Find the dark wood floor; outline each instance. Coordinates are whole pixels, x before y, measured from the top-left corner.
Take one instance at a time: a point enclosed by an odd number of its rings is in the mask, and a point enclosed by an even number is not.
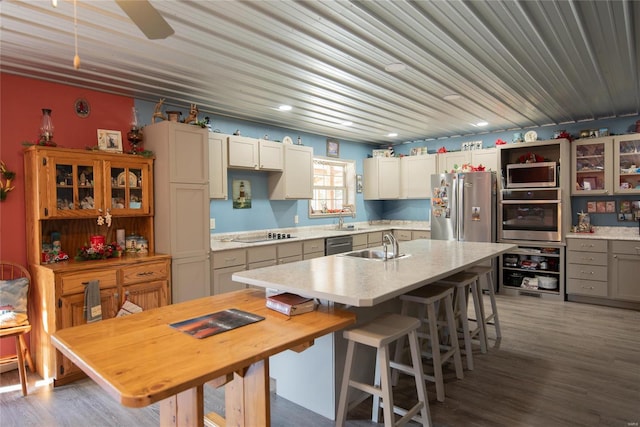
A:
[[[640,312],[585,304],[548,301],[530,297],[512,297],[499,295],[498,300],[503,332],[502,342],[496,342],[494,331],[490,330],[491,346],[488,354],[474,353],[475,371],[465,371],[464,381],[456,380],[452,372],[447,376],[445,403],[436,402],[434,386],[428,386],[433,425],[438,426],[610,426],[622,427],[638,426],[640,421]],[[46,426],[158,426],[158,405],[140,409],[129,409],[121,406],[88,379],[53,390],[47,385],[37,385],[38,377],[30,373],[29,396],[23,398],[17,385],[17,372],[13,371],[0,375],[0,423],[1,427]],[[330,426],[334,423],[272,394],[272,425],[276,427]],[[205,393],[205,410],[223,412],[223,391],[206,388]],[[375,424],[368,420],[366,401],[360,409],[350,413],[349,426],[367,426]],[[413,384],[403,380],[394,394],[401,401],[403,396],[415,396]]]

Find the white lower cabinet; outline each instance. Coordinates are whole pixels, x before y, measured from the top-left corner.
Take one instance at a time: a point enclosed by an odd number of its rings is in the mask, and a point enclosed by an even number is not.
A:
[[[566,293],[570,294],[601,297],[607,297],[608,293],[608,288],[607,281],[608,277],[607,260],[607,240],[577,239],[567,239],[567,278]]]
[[[277,265],[300,261],[303,259],[303,253],[302,242],[291,242],[277,245]]]
[[[374,247],[381,246],[382,244],[383,232],[371,232],[367,233],[367,246],[370,247]]]
[[[309,259],[316,258],[324,256],[324,239],[316,239],[303,242],[303,259]]]
[[[610,241],[611,273],[611,279],[610,296],[615,299],[630,301],[640,301],[640,241],[618,241],[614,240]]]
[[[640,241],[574,238],[567,238],[567,291],[568,299],[578,301],[583,297],[596,298],[600,303],[626,307],[631,305],[635,308],[640,300]]]
[[[357,250],[366,249],[368,246],[368,235],[367,233],[363,233],[361,234],[357,234],[353,235],[352,240],[352,248],[353,250]]]
[[[246,261],[246,249],[237,249],[227,251],[214,252],[212,256],[212,271],[211,294],[212,295],[238,290],[246,288],[244,284],[232,280],[231,277],[233,273],[247,270]]]

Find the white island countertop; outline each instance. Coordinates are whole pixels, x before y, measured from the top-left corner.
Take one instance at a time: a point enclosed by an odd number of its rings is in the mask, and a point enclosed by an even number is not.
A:
[[[369,307],[397,297],[421,286],[438,280],[511,250],[516,249],[516,245],[504,243],[466,242],[420,239],[411,241],[400,242],[400,253],[409,255],[408,257],[384,261],[364,259],[341,254],[311,259],[297,262],[234,273],[231,278],[235,281],[265,288],[272,288],[352,306]]]

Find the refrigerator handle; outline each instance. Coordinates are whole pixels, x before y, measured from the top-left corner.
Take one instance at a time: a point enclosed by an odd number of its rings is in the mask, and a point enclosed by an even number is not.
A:
[[[464,240],[464,208],[465,210],[464,202],[465,184],[465,180],[463,176],[459,175],[458,180],[458,187],[457,196],[458,200],[457,207],[457,240],[462,241]]]

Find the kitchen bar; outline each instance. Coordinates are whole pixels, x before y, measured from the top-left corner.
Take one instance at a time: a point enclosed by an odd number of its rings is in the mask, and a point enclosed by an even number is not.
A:
[[[255,286],[291,292],[320,299],[325,303],[349,306],[357,315],[357,322],[364,322],[381,313],[398,309],[396,302],[399,296],[516,248],[514,244],[430,240],[419,239],[400,243],[400,253],[409,256],[385,261],[364,259],[341,254],[316,258],[295,263],[233,273],[233,280]],[[270,374],[276,381],[276,394],[330,419],[335,419],[339,389],[344,363],[346,344],[341,333],[325,335],[316,341],[314,346],[303,353],[284,352],[270,359]],[[373,359],[370,364],[362,360],[361,367],[373,366]]]

